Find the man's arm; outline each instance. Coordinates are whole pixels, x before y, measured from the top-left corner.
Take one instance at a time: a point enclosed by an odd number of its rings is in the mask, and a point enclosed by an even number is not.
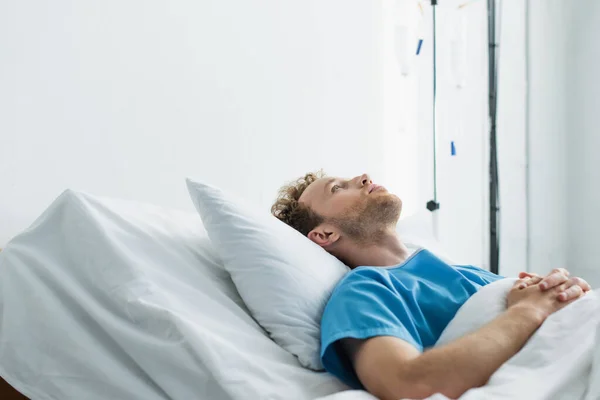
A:
[[[402,398],[422,399],[439,392],[451,398],[458,398],[469,389],[484,385],[495,371],[505,362],[518,352],[543,322],[547,316],[571,302],[559,302],[557,296],[560,288],[543,292],[535,286],[520,290],[518,281],[509,294],[507,310],[491,322],[474,332],[446,345],[421,353],[408,343],[398,338],[386,336],[376,337],[367,340],[343,339],[341,344],[353,363],[355,371],[362,383],[369,392],[382,399],[396,400]]]

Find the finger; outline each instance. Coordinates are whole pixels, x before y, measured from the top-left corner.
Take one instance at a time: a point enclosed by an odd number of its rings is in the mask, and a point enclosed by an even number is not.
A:
[[[558,299],[563,302],[578,298],[579,297],[584,293],[583,289],[578,285],[573,285],[562,292],[558,295]]]
[[[526,279],[520,279],[514,282],[513,288],[522,289],[526,288],[527,286]]]
[[[565,275],[563,271],[557,271],[553,272],[543,279],[540,285],[540,289],[543,291],[548,289],[553,288],[561,284],[566,282],[568,279],[568,275]]]
[[[582,288],[583,291],[586,292],[590,290],[591,290],[591,286],[584,279],[577,277],[572,277],[574,278],[570,278],[566,283],[568,288],[569,287],[575,285],[577,285]]]
[[[535,285],[541,282],[543,278],[540,276],[535,275],[531,277],[522,279],[519,282],[518,288],[521,289],[527,288],[527,287]]]
[[[541,275],[534,273],[522,271],[522,273],[521,271],[518,276],[521,280],[522,279],[533,277],[541,277]]]
[[[561,273],[568,277],[569,275],[570,277],[570,273],[567,269],[563,268],[556,268],[552,270],[551,273]],[[548,275],[550,275],[549,273]]]
[[[536,275],[528,279],[528,283],[527,281],[528,286],[532,286],[537,284],[541,282],[543,279],[543,277]]]
[[[527,287],[532,286],[539,283],[539,282],[544,278],[539,275],[534,273],[524,272],[524,271],[519,273],[519,275],[518,275],[520,279],[518,287],[519,289],[523,289]]]
[[[591,287],[588,282],[583,279],[578,277],[574,277],[574,278],[569,279],[574,281],[574,284],[576,284],[582,288],[584,292],[591,290]]]
[[[523,289],[528,287],[532,285],[532,279],[536,279],[534,278],[523,278],[525,279],[521,279],[516,282],[515,285],[519,289]]]

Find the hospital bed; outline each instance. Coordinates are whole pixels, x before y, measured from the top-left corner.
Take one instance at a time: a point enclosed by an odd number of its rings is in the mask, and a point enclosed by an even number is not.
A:
[[[282,399],[371,400],[375,398],[364,391],[350,390],[331,375],[302,367],[297,358],[275,343],[250,314],[212,244],[197,214],[165,209],[151,205],[101,198],[67,190],[28,229],[13,239],[0,254],[0,399],[16,400],[111,399]],[[591,292],[585,297],[551,316],[518,354],[496,371],[485,386],[467,391],[460,400],[521,398],[597,400],[600,395],[600,297]],[[515,281],[504,279],[483,288],[459,310],[436,345],[443,345],[473,331],[502,313],[506,305],[506,294]],[[425,246],[435,251],[435,244],[420,236]],[[429,400],[448,400],[437,393]]]

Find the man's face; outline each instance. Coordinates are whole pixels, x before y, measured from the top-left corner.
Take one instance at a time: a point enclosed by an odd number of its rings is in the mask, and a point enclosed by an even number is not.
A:
[[[368,240],[370,235],[376,234],[384,229],[396,224],[400,215],[402,204],[401,200],[395,195],[391,194],[382,186],[374,184],[367,174],[349,179],[330,177],[321,178],[309,185],[299,200],[325,219],[325,223],[338,228],[344,234],[359,242]]]

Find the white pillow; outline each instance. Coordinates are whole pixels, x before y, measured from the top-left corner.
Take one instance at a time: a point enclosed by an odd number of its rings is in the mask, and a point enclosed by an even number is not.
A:
[[[222,258],[225,267],[229,272],[241,296],[255,318],[269,333],[275,342],[297,357],[302,365],[315,370],[323,368],[320,359],[320,321],[323,310],[335,285],[349,269],[341,262],[298,232],[267,212],[257,213],[244,206],[241,201],[227,196],[218,188],[188,179],[187,184],[190,195],[201,217],[210,238]]]

